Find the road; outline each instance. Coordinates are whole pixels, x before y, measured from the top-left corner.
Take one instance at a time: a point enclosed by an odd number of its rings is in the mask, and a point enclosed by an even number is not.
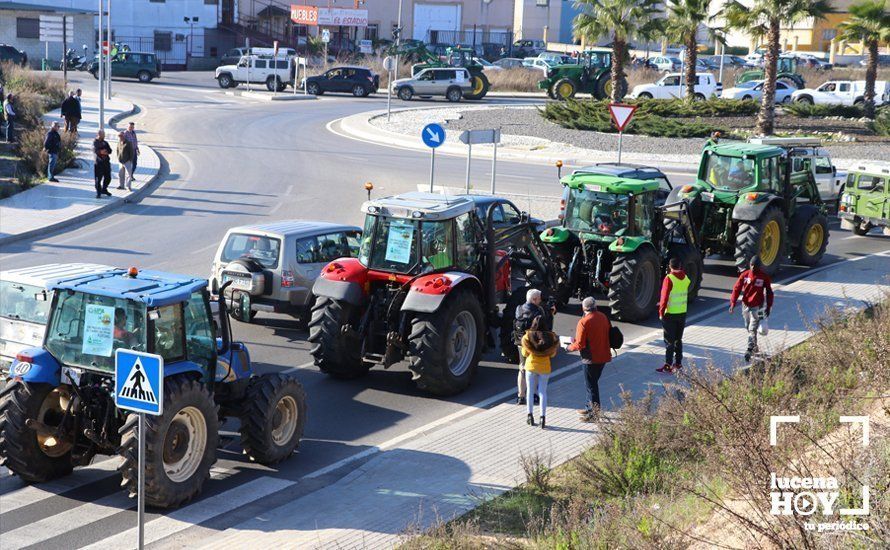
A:
[[[361,98],[325,96],[317,101],[263,102],[223,94],[205,74],[166,73],[160,81],[147,85],[116,80],[115,92],[139,105],[142,111],[135,117],[143,142],[154,146],[162,158],[162,174],[155,190],[139,203],[129,204],[90,223],[43,238],[21,242],[1,248],[3,269],[53,262],[85,261],[166,270],[207,277],[214,251],[226,230],[233,226],[278,219],[301,218],[360,223],[359,206],[365,198],[364,182],[373,181],[377,196],[409,191],[428,180],[428,155],[351,140],[328,132],[329,121],[351,114],[385,107],[385,97]],[[252,464],[242,457],[230,422],[214,475],[198,502],[180,511],[184,525],[172,531],[164,543],[188,545],[210,530],[221,529],[332,482],[355,466],[354,462],[328,472],[332,465],[486,402],[499,402],[515,382],[516,369],[489,352],[472,387],[460,396],[437,400],[414,389],[405,367],[378,368],[357,381],[332,381],[312,367],[305,332],[295,329],[291,318],[259,314],[256,324],[235,323],[235,337],[247,343],[258,372],[295,369],[309,396],[309,422],[299,454],[274,469]],[[31,493],[14,476],[0,478],[0,518],[2,547],[72,548],[94,543],[135,525],[135,504],[119,491],[113,460],[84,468],[83,483],[58,495]],[[499,163],[499,187],[502,191],[558,195],[553,167],[503,161]],[[701,297],[691,308],[692,313],[705,311],[724,300],[735,275],[729,261],[708,259]],[[887,249],[889,240],[879,237],[865,239],[834,231],[825,264]],[[437,161],[437,183],[462,187],[466,160],[442,155]],[[621,325],[628,342],[657,330],[657,320],[641,325]],[[556,331],[569,335],[577,318],[578,309],[557,316]],[[225,491],[247,485],[254,487],[249,501],[231,504]],[[262,479],[303,480],[284,492]],[[790,266],[781,271],[779,280],[800,275],[801,270]],[[689,181],[690,174],[671,173],[674,183]],[[95,80],[82,81],[85,93],[95,93]],[[487,173],[488,161],[482,161],[476,173]],[[560,356],[557,366],[569,364],[572,358]],[[149,522],[160,515],[149,511]],[[638,365],[644,370],[658,365]]]

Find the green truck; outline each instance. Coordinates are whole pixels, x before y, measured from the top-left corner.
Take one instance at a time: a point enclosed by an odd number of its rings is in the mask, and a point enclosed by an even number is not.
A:
[[[880,227],[885,235],[890,235],[890,162],[872,162],[858,165],[848,173],[838,210],[842,228],[851,230],[857,235],[863,236],[869,233],[873,228]]]
[[[545,230],[540,236],[566,274],[558,288],[558,302],[565,303],[571,297],[583,298],[597,293],[606,295],[613,315],[617,319],[634,322],[648,319],[656,310],[661,278],[666,273],[668,260],[674,256],[680,258],[691,280],[690,295],[693,300],[700,287],[703,268],[702,257],[694,241],[694,232],[683,205],[669,209],[664,207],[664,201],[670,190],[670,184],[656,168],[611,165],[607,168],[619,168],[622,175],[611,175],[599,166],[579,170],[561,179],[564,190],[565,207],[561,226]]]
[[[666,201],[670,204],[685,203],[693,224],[697,242],[703,255],[716,254],[732,256],[738,269],[745,269],[752,256],[759,255],[766,273],[774,274],[788,255],[799,265],[812,266],[818,264],[825,252],[829,237],[826,206],[820,196],[812,170],[794,162],[796,149],[758,143],[730,143],[704,146],[696,179],[692,184],[675,187]]]
[[[583,51],[575,63],[553,65],[546,72],[545,78],[538,82],[538,87],[546,91],[551,99],[565,100],[572,98],[578,93],[588,93],[598,100],[610,97],[612,89],[611,77],[612,53],[607,47]],[[621,96],[627,91],[625,83]]]

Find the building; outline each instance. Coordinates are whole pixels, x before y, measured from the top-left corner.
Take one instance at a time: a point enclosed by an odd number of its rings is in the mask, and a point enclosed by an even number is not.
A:
[[[93,23],[95,10],[46,5],[33,2],[9,2],[1,1],[0,6],[0,43],[10,44],[26,53],[30,64],[36,68],[40,67],[42,59],[61,60],[64,55],[64,46],[62,42],[44,42],[40,40],[40,17],[65,17],[73,36],[67,36],[68,46],[82,53],[81,45],[86,44],[88,56],[94,55]]]

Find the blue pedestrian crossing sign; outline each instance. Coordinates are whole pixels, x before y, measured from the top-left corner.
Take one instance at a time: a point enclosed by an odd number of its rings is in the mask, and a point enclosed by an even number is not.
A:
[[[434,149],[442,145],[445,140],[445,130],[441,125],[434,123],[430,123],[423,128],[422,133],[422,139],[425,145]]]
[[[123,349],[117,349],[115,357],[115,405],[119,408],[152,415],[161,415],[163,411],[163,358],[158,355]]]

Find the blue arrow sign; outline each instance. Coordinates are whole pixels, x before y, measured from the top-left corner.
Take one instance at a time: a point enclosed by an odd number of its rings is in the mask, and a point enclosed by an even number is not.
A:
[[[422,131],[422,139],[425,145],[433,149],[442,145],[445,140],[445,131],[443,127],[436,123],[432,123],[425,126]]]
[[[119,408],[152,415],[161,415],[163,411],[163,358],[157,355],[122,349],[117,349],[115,357],[115,405]]]

